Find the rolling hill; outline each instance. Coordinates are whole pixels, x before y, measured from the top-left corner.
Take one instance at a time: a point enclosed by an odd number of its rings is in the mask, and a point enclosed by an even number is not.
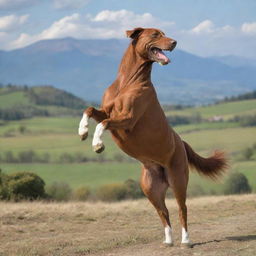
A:
[[[42,84],[54,85],[58,88],[63,89],[90,101],[100,101],[104,90],[115,78],[120,60],[123,53],[128,44],[128,40],[118,40],[114,39],[106,40],[79,40],[71,38],[66,38],[62,39],[57,39],[40,41],[24,48],[11,51],[0,51],[0,73],[1,83],[5,84],[9,83],[33,85]],[[255,65],[232,65],[231,57],[227,60],[212,58],[203,58],[177,49],[170,54],[172,60],[171,64],[165,67],[161,67],[156,64],[153,69],[152,79],[155,85],[159,98],[162,102],[171,103],[191,104],[196,105],[210,103],[222,98],[238,94],[256,89],[255,79],[256,80]],[[239,63],[242,63],[241,57]]]
[[[51,86],[40,86],[34,87],[20,86],[8,85],[8,86],[0,88],[0,119],[9,120],[16,120],[25,118],[29,118],[35,116],[59,116],[76,115],[80,115],[82,110],[91,104],[69,93]]]

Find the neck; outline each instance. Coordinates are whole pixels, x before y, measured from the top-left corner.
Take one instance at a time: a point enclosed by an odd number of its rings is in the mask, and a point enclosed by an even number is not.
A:
[[[125,53],[123,57],[120,65],[118,75],[119,87],[125,87],[135,83],[139,85],[144,86],[148,84],[149,82],[151,85],[151,78],[152,62],[148,61],[147,61],[140,56],[136,53],[134,45],[131,43]]]

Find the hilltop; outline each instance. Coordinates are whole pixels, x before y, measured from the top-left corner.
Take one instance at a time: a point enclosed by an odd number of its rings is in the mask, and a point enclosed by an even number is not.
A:
[[[33,87],[21,86],[10,85],[0,88],[0,119],[9,120],[17,120],[26,118],[30,118],[36,116],[61,116],[76,115],[81,114],[82,110],[86,108],[90,103],[87,102],[70,93],[64,91],[53,87],[54,86],[41,86]]]

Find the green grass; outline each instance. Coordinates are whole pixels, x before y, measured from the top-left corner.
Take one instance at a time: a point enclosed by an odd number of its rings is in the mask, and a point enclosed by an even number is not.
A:
[[[176,132],[180,134],[183,133],[188,133],[196,131],[207,130],[214,130],[221,129],[234,128],[239,127],[239,124],[234,122],[204,122],[196,124],[181,125],[173,127]]]
[[[139,180],[140,174],[140,165],[138,162],[130,163],[125,162],[123,163],[110,162],[106,163],[93,163],[78,164],[1,164],[2,171],[6,173],[11,173],[19,171],[31,171],[39,175],[45,180],[46,184],[50,184],[55,181],[68,183],[71,187],[76,188],[85,185],[94,188],[103,184],[118,183],[122,182],[130,178],[135,180]],[[190,177],[189,186],[199,185],[208,193],[214,190],[217,194],[221,194],[223,190],[223,186],[227,176],[218,182],[214,182],[197,174],[195,171],[190,172]],[[255,161],[244,161],[246,162],[232,163],[230,171],[237,171],[243,173],[248,179],[249,183],[256,193],[256,166]]]
[[[213,181],[207,178],[200,176],[195,172],[190,172],[189,188],[190,187],[197,185],[201,186],[206,193],[210,193],[213,191],[217,194],[222,194],[223,192],[225,182],[228,177],[228,176],[231,172],[236,171],[242,173],[246,176],[251,187],[254,193],[256,192],[256,165],[255,161],[244,161],[246,162],[232,163],[231,162],[230,169],[227,173],[223,178],[216,182]]]
[[[197,114],[198,112],[204,118],[208,118],[217,115],[217,116],[221,116],[226,120],[231,118],[235,116],[236,115],[249,115],[256,114],[256,99],[252,99],[254,100],[247,100],[231,102],[223,103],[207,106],[192,108],[188,108],[181,110],[170,111],[166,112],[166,116],[177,115],[189,116]]]
[[[56,161],[63,152],[71,154],[81,153],[88,158],[104,158],[112,161],[103,163],[95,162],[89,162],[81,164],[57,164],[53,163],[45,164],[12,164],[2,163],[0,167],[4,172],[9,173],[19,171],[31,171],[38,174],[49,184],[55,181],[61,181],[69,183],[74,188],[84,185],[94,187],[108,183],[122,182],[128,178],[139,179],[140,173],[140,165],[136,162],[112,162],[116,155],[125,155],[113,142],[109,133],[104,134],[104,140],[106,148],[102,154],[98,155],[93,152],[91,146],[92,137],[95,127],[95,123],[90,121],[89,132],[89,136],[86,141],[81,142],[77,134],[77,130],[80,119],[79,117],[53,117],[49,118],[35,118],[19,121],[5,122],[0,128],[0,141],[1,153],[8,151],[12,151],[16,156],[20,151],[33,150],[38,154],[49,153],[52,161]],[[223,149],[229,154],[232,161],[231,169],[242,172],[247,176],[252,187],[256,191],[256,161],[244,162],[234,162],[232,155],[248,147],[252,146],[255,142],[256,127],[242,128],[233,123],[224,122],[222,123],[205,123],[174,127],[181,137],[186,141],[199,153],[206,156],[215,149]],[[223,183],[216,183],[201,177],[197,173],[192,173],[190,177],[190,187],[198,183],[207,192],[213,190],[220,194],[223,188]],[[19,126],[25,126],[26,130],[24,134],[19,133]],[[12,130],[13,137],[7,137],[6,132]]]
[[[11,173],[19,171],[30,171],[35,173],[42,177],[46,183],[46,184],[50,184],[55,181],[67,183],[74,188],[85,185],[94,188],[100,185],[104,184],[117,183],[122,182],[130,178],[138,180],[140,175],[140,164],[136,162],[132,163],[93,163],[89,163],[79,164],[1,164],[1,168],[4,173]]]
[[[256,127],[248,127],[244,128],[232,128],[212,130],[206,130],[196,131],[191,133],[183,134],[181,135],[182,139],[189,143],[195,150],[200,151],[205,151],[205,152],[216,149],[221,149],[225,150],[230,154],[234,153],[252,145],[256,142],[255,133],[256,135]]]
[[[12,107],[16,105],[30,105],[29,98],[27,97],[26,96],[24,92],[20,91],[14,91],[16,92],[12,92],[4,94],[0,94],[0,108],[4,109],[7,108]]]

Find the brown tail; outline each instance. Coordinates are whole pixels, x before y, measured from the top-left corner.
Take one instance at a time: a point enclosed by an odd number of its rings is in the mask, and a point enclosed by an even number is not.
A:
[[[214,155],[208,158],[206,158],[202,157],[195,152],[193,150],[189,144],[184,141],[183,141],[187,155],[189,163],[189,164],[197,170],[199,174],[210,177],[211,178],[215,180],[225,172],[225,171],[228,167],[228,162],[225,156],[224,152],[216,151],[215,151]]]

